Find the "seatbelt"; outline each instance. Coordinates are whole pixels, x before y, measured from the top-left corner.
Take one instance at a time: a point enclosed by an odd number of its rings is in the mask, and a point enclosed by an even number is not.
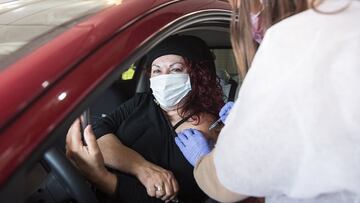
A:
[[[185,122],[195,114],[196,113],[192,113],[192,114],[182,119],[173,126],[173,130],[175,131],[179,126]]]

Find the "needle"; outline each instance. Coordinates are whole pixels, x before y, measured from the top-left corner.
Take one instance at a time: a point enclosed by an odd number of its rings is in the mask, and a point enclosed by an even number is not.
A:
[[[220,118],[217,120],[212,124],[211,125],[209,128],[209,131],[216,127],[221,121],[221,118]]]

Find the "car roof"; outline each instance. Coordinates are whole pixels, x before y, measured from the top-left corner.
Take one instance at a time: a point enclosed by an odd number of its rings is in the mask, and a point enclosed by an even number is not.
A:
[[[0,3],[0,70],[6,68],[11,63],[25,54],[55,37],[57,35],[72,27],[73,24],[80,21],[85,17],[92,15],[108,7],[115,5],[115,1],[95,0],[73,0],[51,1],[29,0],[25,1],[11,1]]]

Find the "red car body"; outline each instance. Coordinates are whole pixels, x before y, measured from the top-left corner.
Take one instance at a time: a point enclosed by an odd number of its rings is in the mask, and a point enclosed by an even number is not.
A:
[[[88,95],[115,73],[119,71],[118,64],[129,63],[129,58],[135,55],[138,48],[149,46],[148,42],[162,32],[166,32],[169,27],[198,15],[210,16],[214,13],[221,13],[230,16],[229,4],[225,1],[209,0],[123,0],[117,5],[112,6],[80,21],[67,30],[28,53],[20,57],[2,70],[0,74],[0,189],[5,188],[10,179],[27,164],[31,164],[28,159],[38,160],[47,147],[40,147],[51,141],[51,136],[82,103]],[[65,126],[69,127],[69,120]]]

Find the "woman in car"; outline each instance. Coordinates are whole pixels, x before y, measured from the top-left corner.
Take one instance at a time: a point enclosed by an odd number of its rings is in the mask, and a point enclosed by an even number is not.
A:
[[[193,168],[185,159],[176,145],[174,140],[176,133],[188,128],[194,128],[204,133],[207,141],[214,143],[218,134],[208,130],[209,126],[214,122],[223,103],[221,88],[216,74],[213,56],[205,42],[194,36],[173,36],[166,39],[152,50],[147,56],[148,71],[150,78],[150,84],[151,92],[137,94],[131,99],[120,106],[112,113],[96,121],[92,127],[93,134],[89,126],[85,131],[85,139],[87,146],[83,145],[79,136],[79,124],[77,120],[70,129],[67,136],[67,155],[96,187],[105,193],[122,202],[161,202],[170,200],[184,202],[203,202],[206,197],[196,184],[193,175]],[[94,133],[97,138],[97,143],[94,141]]]

